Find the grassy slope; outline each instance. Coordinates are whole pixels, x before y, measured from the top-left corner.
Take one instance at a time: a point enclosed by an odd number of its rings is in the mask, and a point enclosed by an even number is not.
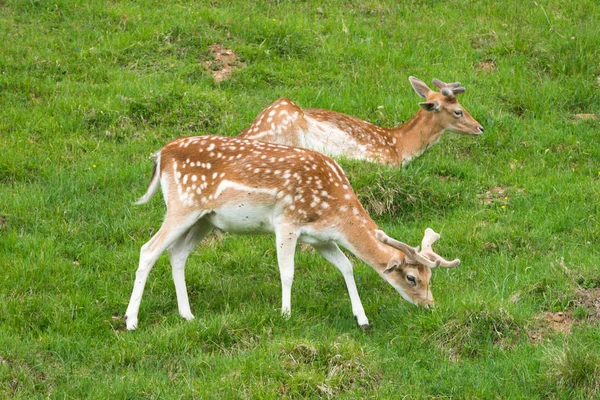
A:
[[[204,7],[191,2],[7,1],[0,4],[0,133],[0,396],[21,398],[44,397],[214,397],[336,396],[349,397],[407,395],[411,397],[588,397],[599,392],[600,329],[583,321],[568,335],[544,331],[544,342],[535,344],[528,335],[541,312],[572,309],[578,283],[592,287],[598,280],[600,147],[597,121],[574,122],[573,114],[598,112],[600,9],[596,1],[481,2],[467,7],[462,1],[377,2],[212,2]],[[131,207],[132,200],[144,192],[151,167],[145,157],[173,137],[207,133],[235,135],[267,104],[283,95],[304,106],[331,108],[391,127],[416,113],[418,99],[406,81],[410,74],[425,79],[460,80],[468,90],[460,102],[487,128],[484,136],[475,138],[446,135],[440,143],[403,170],[343,161],[354,187],[383,228],[404,241],[417,243],[427,225],[441,232],[440,253],[463,259],[460,269],[434,272],[433,284],[438,306],[431,314],[407,304],[365,264],[357,264],[357,282],[373,331],[356,330],[343,280],[335,269],[310,252],[298,253],[293,318],[284,321],[278,314],[280,287],[272,237],[212,237],[189,259],[187,279],[195,320],[189,324],[179,319],[167,259],[162,257],[150,276],[141,310],[139,332],[125,333],[121,316],[126,308],[140,247],[159,226],[164,208],[159,198],[144,207]],[[236,51],[248,66],[218,85],[201,67],[209,45],[217,41]],[[484,205],[480,196],[493,187],[506,188],[506,196]],[[491,74],[475,69],[484,60],[494,60],[498,70]]]

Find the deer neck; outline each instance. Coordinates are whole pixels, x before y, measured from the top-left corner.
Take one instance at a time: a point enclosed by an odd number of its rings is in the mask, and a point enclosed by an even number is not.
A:
[[[388,262],[395,256],[402,256],[403,253],[379,241],[376,237],[375,232],[378,228],[376,224],[370,218],[367,213],[363,210],[364,214],[360,214],[352,218],[348,218],[345,223],[345,234],[340,244],[349,250],[357,257],[369,265],[379,273],[382,274],[387,267]]]
[[[443,126],[437,121],[435,113],[425,111],[421,109],[407,122],[401,126],[390,129],[391,136],[395,141],[395,148],[398,159],[398,164],[404,165],[420,155],[429,147],[437,142],[444,130]]]

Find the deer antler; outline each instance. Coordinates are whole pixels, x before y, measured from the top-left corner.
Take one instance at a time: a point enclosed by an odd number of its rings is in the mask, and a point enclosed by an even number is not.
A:
[[[409,245],[391,238],[382,231],[377,229],[376,236],[378,240],[405,253],[407,258],[407,261],[412,264],[417,263],[424,265],[430,268],[434,268],[440,265],[441,261],[437,260],[432,260],[418,252],[418,247],[414,248]]]
[[[434,268],[440,266],[448,268],[456,267],[460,264],[460,260],[456,259],[451,261],[445,259],[433,251],[432,246],[441,236],[435,232],[430,228],[426,228],[421,245],[422,249],[419,251],[418,247],[414,248],[411,246],[391,238],[382,231],[376,231],[376,236],[378,240],[405,253],[408,259],[409,263],[420,263],[430,268]]]
[[[430,227],[425,230],[424,236],[422,240],[421,247],[422,247],[421,254],[430,259],[434,260],[438,262],[440,266],[450,268],[458,266],[460,264],[460,260],[458,259],[451,261],[446,260],[433,251],[432,246],[440,237],[440,235],[432,230]]]
[[[453,97],[457,94],[464,93],[466,89],[460,86],[460,82],[446,83],[436,78],[434,78],[432,82],[435,86],[439,88],[442,94],[447,97]]]

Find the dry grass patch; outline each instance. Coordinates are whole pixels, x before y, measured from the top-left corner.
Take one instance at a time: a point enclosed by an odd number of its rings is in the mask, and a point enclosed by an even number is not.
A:
[[[279,390],[281,395],[293,397],[298,396],[304,397],[335,398],[346,392],[365,391],[370,391],[374,389],[378,381],[377,374],[371,373],[372,369],[368,364],[368,358],[363,348],[357,347],[344,340],[329,345],[306,343],[298,343],[286,346],[281,350],[280,355],[281,362],[288,378],[281,386]]]
[[[546,362],[546,375],[550,382],[553,389],[560,388],[570,393],[573,398],[597,398],[600,393],[600,356],[595,352],[583,346],[576,344],[572,344],[564,349],[551,351],[548,356]]]
[[[482,204],[487,205],[492,204],[490,203],[497,202],[504,203],[509,200],[507,196],[508,192],[508,188],[500,187],[492,187],[485,192],[478,195]]]
[[[232,356],[243,352],[247,352],[252,350],[259,346],[262,338],[260,334],[246,327],[237,328],[231,327],[223,327],[216,329],[213,328],[201,333],[201,346],[204,351],[213,354],[222,354]]]
[[[202,244],[207,247],[213,247],[217,245],[219,245],[223,243],[225,237],[225,233],[219,229],[213,229],[213,231],[208,235],[203,240]]]
[[[512,314],[505,309],[501,307],[496,310],[487,310],[470,312],[460,318],[450,320],[432,336],[434,340],[442,350],[446,352],[450,360],[454,362],[458,361],[462,358],[476,358],[484,355],[483,349],[487,346],[492,346],[502,348],[511,348],[515,339],[521,334],[521,327]]]
[[[598,117],[596,114],[590,113],[580,113],[578,114],[574,114],[573,116],[574,120],[573,120],[575,123],[585,121],[598,121]]]
[[[482,35],[477,35],[471,38],[471,46],[476,49],[484,49],[496,46],[497,37],[496,33],[492,31],[491,33],[481,34]]]
[[[587,322],[591,324],[598,324],[600,320],[600,287],[596,287],[587,289],[580,287],[577,292],[577,296],[573,303],[575,307],[574,312],[576,318]]]

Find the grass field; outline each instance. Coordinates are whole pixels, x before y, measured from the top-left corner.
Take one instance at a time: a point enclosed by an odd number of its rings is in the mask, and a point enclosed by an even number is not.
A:
[[[565,1],[330,1],[204,2],[126,1],[0,1],[0,389],[1,398],[441,398],[598,398],[600,394],[600,207],[600,4],[595,0]],[[163,255],[150,274],[140,312],[140,329],[125,332],[123,317],[132,288],[140,248],[160,226],[165,208],[159,196],[143,207],[131,205],[145,190],[153,167],[147,156],[175,137],[201,134],[237,135],[265,107],[280,96],[289,97],[303,107],[332,108],[387,127],[403,123],[417,111],[419,99],[407,82],[410,74],[425,80],[460,81],[467,89],[460,101],[487,130],[481,138],[445,134],[439,143],[403,169],[341,160],[358,195],[379,225],[396,238],[417,245],[426,226],[442,233],[438,253],[463,260],[459,269],[434,271],[432,282],[437,305],[433,312],[409,305],[369,267],[355,259],[357,286],[373,329],[365,332],[356,328],[343,279],[335,268],[311,251],[298,251],[290,320],[279,317],[280,287],[273,236],[211,235],[189,258],[186,278],[195,319],[189,323],[179,318],[168,258]],[[240,68],[228,79],[217,84],[210,73],[220,69],[208,50],[216,42],[238,55]]]

